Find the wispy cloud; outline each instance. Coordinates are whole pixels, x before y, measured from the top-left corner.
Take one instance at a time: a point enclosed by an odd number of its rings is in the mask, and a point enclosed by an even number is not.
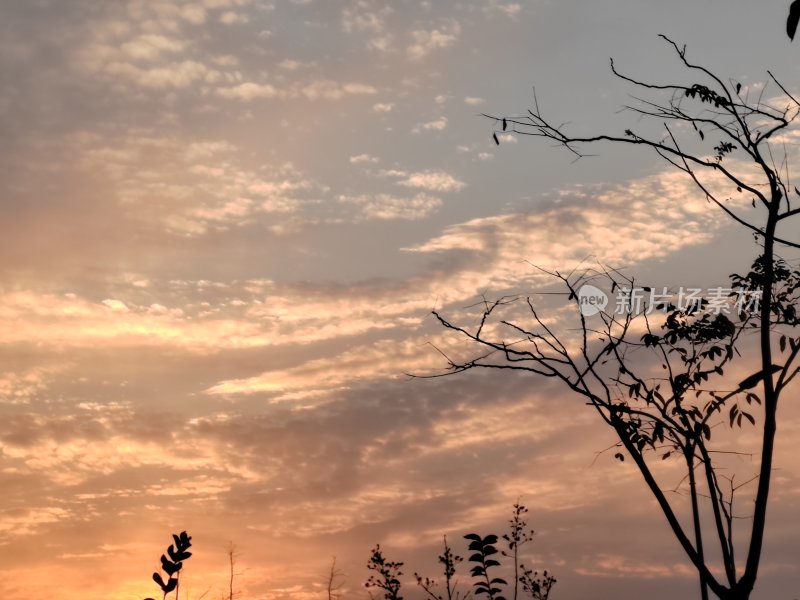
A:
[[[448,121],[447,117],[442,116],[434,120],[418,124],[418,125],[414,127],[412,131],[415,133],[419,133],[422,131],[442,131],[447,127]]]
[[[339,201],[348,204],[352,204],[360,207],[363,217],[367,219],[392,220],[396,219],[407,220],[419,220],[427,217],[441,207],[442,203],[441,199],[423,193],[419,193],[412,197],[400,197],[384,194],[353,196],[340,196]],[[430,187],[426,189],[436,189]]]
[[[432,29],[421,29],[412,31],[411,36],[413,41],[407,48],[407,53],[410,58],[414,60],[420,60],[435,50],[446,48],[454,44],[458,38],[461,31],[461,26],[457,21],[451,20],[440,27]]]
[[[407,178],[398,182],[402,186],[425,189],[431,191],[450,192],[462,190],[466,184],[447,173],[442,171],[426,171],[409,174]]]

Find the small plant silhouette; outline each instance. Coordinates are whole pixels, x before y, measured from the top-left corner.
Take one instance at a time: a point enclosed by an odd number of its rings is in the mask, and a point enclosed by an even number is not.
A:
[[[373,550],[369,561],[367,565],[368,569],[375,572],[375,575],[371,575],[365,585],[368,588],[375,587],[383,590],[385,600],[402,600],[402,596],[399,595],[401,584],[399,577],[403,574],[400,568],[405,563],[399,562],[393,562],[388,560],[384,557],[379,543]]]
[[[442,564],[444,569],[443,573],[445,577],[445,588],[447,600],[466,600],[469,594],[462,596],[455,589],[457,584],[454,580],[456,569],[456,565],[462,562],[463,558],[454,554],[447,542],[447,537],[443,535],[444,543],[444,550],[442,554],[437,557],[440,564]],[[427,577],[423,577],[417,573],[414,574],[418,584],[432,600],[445,600],[444,596],[433,591],[433,588],[437,585],[435,580]]]
[[[553,586],[557,581],[546,569],[540,576],[537,570],[526,569],[524,565],[520,565],[523,574],[519,577],[519,581],[522,585],[523,591],[527,593],[532,600],[548,600],[550,592]]]
[[[482,537],[474,532],[463,537],[470,541],[468,549],[474,552],[469,558],[470,563],[475,563],[471,570],[472,577],[478,579],[473,584],[475,596],[486,594],[490,600],[506,600],[502,595],[502,589],[497,585],[508,585],[505,580],[498,577],[490,578],[488,569],[500,566],[498,561],[490,557],[499,553],[495,545],[498,541],[498,537],[492,534]]]
[[[529,511],[525,506],[518,502],[513,505],[512,516],[509,522],[510,529],[508,534],[504,534],[502,537],[508,544],[509,551],[501,551],[503,556],[513,558],[514,574],[514,591],[513,600],[517,600],[519,583],[523,581],[519,573],[520,572],[519,555],[519,547],[533,540],[534,530],[526,530],[527,524],[522,516]]]
[[[494,575],[506,567],[500,563],[501,557],[513,558],[514,575],[513,600],[518,600],[520,584],[524,593],[530,600],[547,600],[557,579],[547,571],[539,573],[519,562],[520,558],[519,548],[533,540],[534,531],[527,528],[524,516],[529,510],[518,501],[513,507],[508,533],[501,536],[507,545],[507,550],[498,549],[500,537],[492,534],[483,537],[473,532],[462,537],[469,541],[468,549],[471,553],[468,561],[471,565],[472,591],[464,593],[457,591],[456,568],[464,559],[454,553],[444,535],[444,552],[437,557],[443,569],[445,584],[441,593],[436,589],[437,583],[434,579],[413,573],[417,583],[423,590],[429,600],[480,600],[477,596],[486,595],[488,600],[505,600],[504,587],[511,593],[511,585],[504,579]],[[374,572],[365,584],[367,588],[379,588],[384,590],[384,600],[403,600],[399,593],[402,562],[393,562],[386,559],[379,545],[373,549],[367,568]]]
[[[183,561],[187,560],[193,554],[187,550],[191,545],[191,538],[185,530],[179,534],[173,534],[174,543],[169,546],[167,550],[168,557],[162,553],[160,560],[162,569],[167,576],[166,582],[159,572],[154,572],[152,578],[161,589],[164,598],[173,591],[176,591],[176,599],[179,580],[177,576],[183,567]],[[151,597],[144,600],[153,600]]]

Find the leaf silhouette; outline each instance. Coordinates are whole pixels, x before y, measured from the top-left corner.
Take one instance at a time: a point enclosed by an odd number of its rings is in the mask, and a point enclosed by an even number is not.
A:
[[[800,20],[800,0],[794,0],[790,6],[790,9],[786,27],[787,34],[791,41],[793,40]]]
[[[160,574],[156,572],[154,572],[152,577],[155,582],[164,590],[166,586]]]
[[[172,562],[167,559],[166,556],[162,555],[161,560],[162,570],[171,576],[179,571],[182,567],[182,562]]]
[[[192,553],[187,551],[175,550],[171,544],[168,548],[168,554],[171,560],[176,563],[181,562],[187,559],[192,556]]]
[[[164,589],[164,593],[167,594],[174,590],[177,586],[178,580],[175,578],[169,578],[169,579],[163,589]]]
[[[500,143],[499,140],[495,132],[493,135],[493,139],[497,146],[498,145],[499,147]]]
[[[755,387],[757,384],[765,378],[765,373],[763,370],[749,376],[743,380],[739,384],[739,391],[741,391]],[[772,374],[776,372],[782,368],[778,365],[772,365],[771,369],[768,374]]]

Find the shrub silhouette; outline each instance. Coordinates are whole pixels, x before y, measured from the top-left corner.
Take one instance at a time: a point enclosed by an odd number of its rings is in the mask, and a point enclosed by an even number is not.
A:
[[[519,585],[531,600],[547,600],[556,580],[554,576],[546,570],[541,574],[519,562],[519,547],[533,540],[534,530],[528,530],[523,515],[529,511],[519,502],[514,504],[509,532],[501,537],[490,533],[484,537],[474,532],[463,536],[469,543],[470,558],[473,594],[476,600],[483,594],[490,600],[506,600],[503,589],[510,584],[494,573],[503,568],[501,557],[512,558],[514,578],[513,599],[517,598]],[[383,589],[385,600],[402,600],[400,593],[402,572],[400,568],[405,563],[388,561],[377,544],[366,567],[378,574],[370,576],[365,586]],[[442,565],[445,579],[445,595],[434,592],[436,581],[414,572],[417,583],[431,600],[467,600],[469,593],[462,595],[455,591],[457,583],[455,578],[457,565],[464,561],[462,557],[455,555],[444,537],[444,553],[438,556],[438,562]],[[508,544],[508,551],[497,549],[501,538]]]
[[[513,505],[512,517],[509,521],[510,529],[508,534],[505,534],[501,537],[508,543],[509,551],[500,551],[504,556],[513,558],[514,576],[514,589],[513,600],[517,600],[519,583],[522,581],[519,573],[522,566],[519,563],[519,547],[533,540],[534,530],[526,530],[526,523],[522,516],[529,511],[525,506],[518,502]]]
[[[501,563],[490,557],[499,553],[495,546],[498,541],[498,537],[492,533],[483,538],[479,534],[472,533],[464,536],[470,543],[468,549],[474,552],[468,560],[476,565],[471,568],[471,576],[478,580],[473,583],[474,592],[476,596],[486,594],[490,600],[507,600],[501,594],[503,590],[496,585],[507,585],[506,580],[496,577],[489,579],[489,569],[493,567],[499,567]]]
[[[368,588],[375,587],[383,590],[385,600],[402,600],[402,596],[399,595],[401,584],[399,577],[403,574],[400,568],[405,563],[388,561],[383,555],[379,543],[373,550],[367,566],[369,570],[374,571],[377,575],[371,575],[365,585]]]
[[[183,566],[183,561],[187,560],[193,554],[187,550],[191,545],[191,538],[185,530],[179,534],[173,534],[174,544],[170,544],[167,550],[167,555],[162,554],[160,559],[162,569],[167,577],[166,582],[159,572],[154,572],[152,578],[159,586],[163,594],[162,598],[166,598],[169,593],[176,590],[176,600],[179,597],[177,592],[179,581],[179,573]],[[144,600],[153,600],[151,597]]]
[[[453,553],[447,542],[447,537],[443,535],[444,545],[444,550],[442,554],[437,557],[439,562],[443,565],[443,572],[445,579],[445,588],[447,600],[466,600],[469,596],[469,592],[462,597],[455,589],[457,584],[454,578],[456,571],[456,565],[463,562],[463,558]],[[432,589],[437,585],[435,580],[428,577],[423,577],[417,573],[414,574],[418,584],[432,600],[445,600],[441,594],[436,594]]]

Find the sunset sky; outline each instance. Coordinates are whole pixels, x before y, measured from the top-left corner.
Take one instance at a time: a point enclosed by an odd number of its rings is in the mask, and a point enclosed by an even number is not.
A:
[[[781,91],[765,85],[769,68],[790,90],[800,94],[800,43],[791,44],[783,31],[788,1],[676,0],[5,0],[0,3],[0,511],[0,596],[12,600],[132,600],[159,595],[150,577],[173,532],[188,530],[195,544],[182,581],[181,598],[217,600],[225,592],[228,542],[237,546],[236,586],[246,600],[323,600],[325,575],[333,556],[344,573],[345,598],[364,598],[369,550],[379,542],[389,558],[406,562],[406,598],[416,597],[414,570],[434,577],[442,534],[464,555],[463,533],[501,533],[515,500],[526,504],[537,539],[525,549],[525,563],[558,576],[553,600],[696,597],[697,579],[635,468],[602,452],[616,441],[590,408],[551,381],[486,371],[428,380],[406,375],[439,373],[446,364],[434,347],[465,356],[471,348],[441,329],[431,310],[471,323],[477,298],[552,289],[533,265],[568,270],[586,260],[603,262],[658,286],[724,287],[731,272],[744,272],[758,251],[751,237],[711,207],[683,176],[648,153],[601,145],[582,161],[546,141],[499,135],[481,114],[520,115],[537,99],[543,112],[577,132],[620,132],[643,124],[620,108],[635,90],[609,73],[609,56],[624,72],[654,81],[682,75],[660,32],[687,46],[690,57],[769,99]],[[800,415],[795,385],[781,410],[775,480],[757,599],[790,600],[800,595],[800,466],[796,460]],[[679,485],[681,468],[664,465],[665,487]],[[745,478],[757,462],[742,456],[739,466]],[[757,431],[745,427],[740,440],[753,443]],[[797,225],[783,236],[800,239]]]

